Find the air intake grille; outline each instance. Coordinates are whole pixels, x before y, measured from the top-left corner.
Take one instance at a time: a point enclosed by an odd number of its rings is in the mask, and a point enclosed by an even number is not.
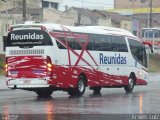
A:
[[[9,53],[11,55],[39,55],[44,54],[44,49],[36,49],[34,50],[10,50]]]

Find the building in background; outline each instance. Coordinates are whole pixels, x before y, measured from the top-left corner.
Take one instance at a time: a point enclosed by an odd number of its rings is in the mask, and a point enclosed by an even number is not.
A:
[[[160,20],[159,22],[160,16],[160,0],[114,0],[114,9],[110,10],[110,11],[114,12],[118,12],[129,17],[133,19],[133,21],[136,20],[138,20],[140,24],[140,25],[142,28],[145,27],[155,27],[159,26],[160,28]]]
[[[6,11],[8,9],[18,8],[16,7],[21,8],[22,8],[23,4],[23,0],[0,0],[0,11]],[[31,8],[41,8],[42,5],[41,0],[26,0],[26,7]]]
[[[88,9],[73,7],[69,8],[69,9],[65,11],[65,14],[73,17],[74,19],[74,26],[80,26],[78,25],[84,26],[97,25],[98,16],[95,15],[92,10]]]
[[[44,9],[49,8],[53,8],[59,10],[60,4],[64,1],[62,0],[42,0],[42,8],[46,8]]]
[[[26,7],[31,8],[52,8],[59,9],[60,2],[61,3],[63,2],[63,0],[26,0]],[[23,1],[24,0],[0,0],[0,11],[3,11],[7,9],[13,9],[11,8],[21,7],[22,9]]]
[[[0,0],[0,52],[4,53],[3,52],[3,43],[4,39],[7,34],[7,30],[10,25],[15,24],[19,24],[24,22],[23,17],[23,4],[24,0]],[[58,17],[60,13],[58,10],[59,8],[59,4],[63,2],[63,0],[25,0],[26,2],[26,9],[25,7],[26,13],[25,11],[26,16],[26,20],[28,20],[40,22],[44,21],[48,18],[50,18],[51,21],[48,22],[56,22],[56,20],[59,20],[59,16],[57,19],[56,15],[56,13]],[[43,17],[44,15],[44,19]]]
[[[149,4],[151,0],[114,0],[114,8],[117,9],[123,9],[126,8],[124,9],[137,8],[148,8],[149,6]],[[160,0],[152,0],[152,7],[155,8],[159,8],[160,4]]]
[[[58,5],[59,7],[58,3],[52,2],[48,0],[43,0],[42,3],[42,8],[51,8],[58,9]]]
[[[153,27],[160,27],[160,0],[114,0],[114,9],[111,9],[107,11],[117,12],[125,16],[129,17],[132,21],[132,27],[131,27],[133,34],[137,35],[137,36],[141,37],[142,32],[142,28]]]
[[[93,10],[93,12],[98,15],[99,15],[98,24],[96,25],[103,26],[113,27],[127,29],[125,30],[131,31],[131,23],[132,23],[131,19],[127,17],[120,14],[121,13],[111,12],[100,10]]]
[[[66,5],[65,10],[66,11],[61,11],[59,10],[60,4],[64,1],[62,0],[33,0],[35,1],[30,0],[26,0],[26,20],[29,21],[34,21],[50,23],[54,23],[72,26],[77,26],[81,25],[82,26],[99,26],[116,27],[125,29],[129,31],[132,31],[132,19],[115,12],[110,12],[103,10],[93,10],[81,8],[74,7],[68,8]],[[7,34],[7,29],[10,25],[15,24],[19,24],[24,22],[23,19],[23,11],[24,9],[22,3],[23,5],[23,0],[12,0],[8,1],[6,0],[6,2],[4,2],[0,1],[0,11],[0,32],[1,30],[0,37],[0,45],[1,43],[0,50],[4,49],[3,48],[2,45],[3,40]],[[39,4],[34,4],[37,3]]]

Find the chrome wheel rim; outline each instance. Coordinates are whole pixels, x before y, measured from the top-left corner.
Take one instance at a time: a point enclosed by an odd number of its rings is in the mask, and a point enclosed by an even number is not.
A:
[[[81,80],[80,79],[78,86],[79,91],[82,92],[83,92],[84,88],[84,82]]]
[[[129,88],[132,89],[134,85],[134,80],[130,78],[129,81]]]

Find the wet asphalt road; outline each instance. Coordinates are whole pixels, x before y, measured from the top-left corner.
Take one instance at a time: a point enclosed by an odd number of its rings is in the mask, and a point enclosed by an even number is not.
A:
[[[50,98],[39,98],[34,92],[19,90],[0,90],[0,119],[8,118],[12,118],[20,120],[48,120],[56,119],[57,120],[95,120],[93,119],[102,120],[100,119],[108,120],[113,119],[124,120],[128,120],[138,118],[135,114],[141,115],[145,114],[147,116],[142,116],[146,120],[151,119],[149,115],[156,114],[156,117],[160,120],[160,106],[160,82],[151,82],[146,86],[135,86],[133,93],[126,94],[123,88],[103,88],[100,95],[94,95],[91,90],[86,90],[85,94],[81,97],[70,97],[66,92],[58,91],[54,92]]]

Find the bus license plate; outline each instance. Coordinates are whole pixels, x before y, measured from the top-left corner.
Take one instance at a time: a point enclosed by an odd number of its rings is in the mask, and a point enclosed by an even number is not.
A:
[[[29,80],[24,80],[23,83],[26,84],[31,84],[31,81]]]

